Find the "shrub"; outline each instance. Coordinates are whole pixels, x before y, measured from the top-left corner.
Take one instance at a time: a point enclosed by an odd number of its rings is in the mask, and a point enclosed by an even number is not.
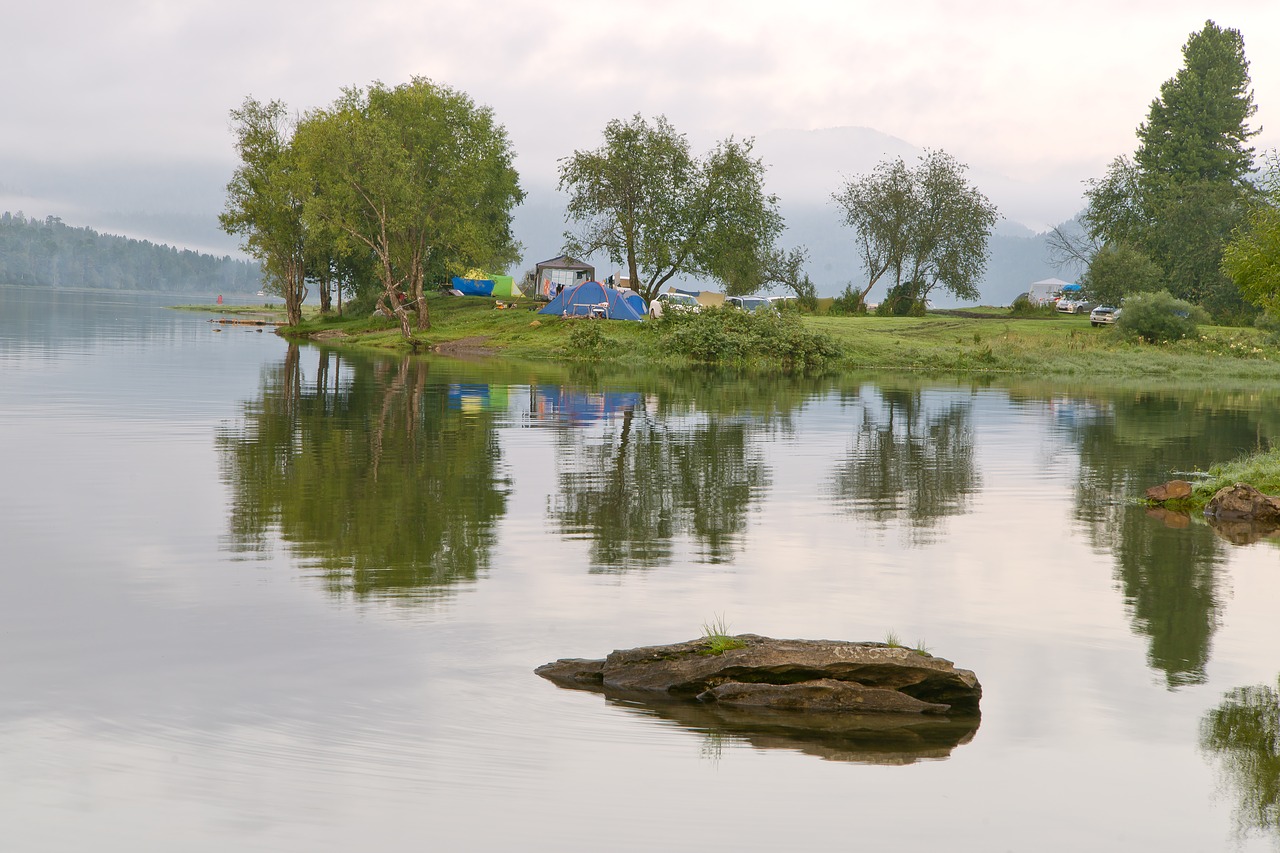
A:
[[[600,322],[593,320],[575,320],[568,336],[566,348],[567,353],[577,358],[598,358],[602,356],[611,348],[613,341],[602,331]]]
[[[914,282],[905,282],[890,288],[885,298],[876,309],[877,316],[925,316],[925,303],[917,297],[917,288]]]
[[[716,308],[685,316],[678,321],[660,327],[668,345],[674,351],[704,364],[737,364],[753,359],[759,359],[778,362],[785,368],[803,370],[821,367],[839,358],[839,348],[831,338],[824,334],[809,332],[795,313],[782,314],[772,311],[749,313],[730,308]]]
[[[1126,337],[1135,338],[1151,343],[1165,343],[1196,335],[1199,320],[1204,316],[1204,312],[1164,291],[1153,293],[1137,294],[1127,299],[1115,325]]]
[[[1269,311],[1264,311],[1257,316],[1254,322],[1255,327],[1264,333],[1266,342],[1273,345],[1280,344],[1280,315],[1274,314]]]
[[[1016,317],[1044,317],[1057,315],[1054,304],[1038,304],[1032,303],[1028,294],[1024,292],[1014,299],[1011,305],[1010,315]]]
[[[868,312],[861,293],[852,289],[852,285],[846,285],[844,291],[834,299],[828,310],[828,315],[864,315]]]

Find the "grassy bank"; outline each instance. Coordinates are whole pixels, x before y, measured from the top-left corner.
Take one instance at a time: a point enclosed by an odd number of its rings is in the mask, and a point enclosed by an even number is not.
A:
[[[834,344],[835,354],[828,366],[840,369],[910,370],[951,374],[1002,374],[1057,378],[1195,382],[1280,380],[1280,352],[1260,331],[1250,328],[1203,327],[1198,338],[1160,346],[1124,340],[1113,327],[1092,328],[1086,316],[1012,317],[1006,309],[993,308],[915,317],[861,317],[807,316],[799,319],[802,329]],[[524,359],[607,361],[618,365],[679,366],[698,361],[701,350],[673,346],[673,323],[599,322],[534,314],[533,305],[495,311],[492,299],[433,296],[429,299],[433,328],[415,333],[412,349],[456,354],[493,352]],[[286,336],[321,340],[330,345],[404,351],[410,349],[393,321],[375,317],[347,318],[311,316],[298,327],[281,329]],[[747,353],[733,360],[734,364],[752,366],[753,361],[774,362],[778,357]]]
[[[1245,483],[1268,495],[1280,495],[1280,448],[1252,454],[1231,461],[1212,466],[1206,473],[1205,477],[1194,484],[1191,496],[1185,499],[1166,503],[1169,508],[1187,511],[1201,511],[1219,490],[1237,483]]]

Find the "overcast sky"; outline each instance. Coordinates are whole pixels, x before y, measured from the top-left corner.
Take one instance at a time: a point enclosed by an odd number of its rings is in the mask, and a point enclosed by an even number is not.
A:
[[[182,2],[10,0],[0,19],[0,54],[7,70],[0,149],[0,207],[22,195],[50,195],[23,183],[31,168],[84,175],[134,162],[144,169],[229,171],[235,166],[227,113],[245,98],[280,99],[299,111],[331,103],[343,86],[402,82],[417,74],[453,86],[492,107],[511,135],[526,189],[553,184],[556,158],[599,145],[601,128],[611,118],[665,113],[701,152],[723,136],[764,136],[774,131],[866,126],[922,147],[943,148],[980,173],[997,174],[1033,190],[1043,203],[1015,213],[1034,228],[1050,225],[1079,211],[1081,182],[1135,147],[1134,131],[1163,82],[1181,67],[1181,46],[1208,18],[1243,31],[1257,103],[1258,150],[1278,145],[1280,127],[1280,1],[1198,3],[1175,0],[1084,0],[1070,4],[1007,2],[764,2],[500,0],[471,2],[188,0]]]

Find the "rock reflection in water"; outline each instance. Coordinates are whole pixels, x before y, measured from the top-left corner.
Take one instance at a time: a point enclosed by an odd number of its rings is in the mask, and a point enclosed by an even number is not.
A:
[[[604,691],[609,704],[631,712],[665,721],[712,739],[727,738],[742,741],[757,749],[788,749],[829,760],[882,765],[907,765],[923,760],[946,760],[955,748],[972,740],[979,726],[979,715],[961,716],[885,713],[823,713],[732,707],[712,703],[663,701]]]
[[[1206,515],[1203,519],[1218,537],[1233,545],[1244,546],[1280,535],[1280,525],[1275,522],[1243,519],[1229,519]],[[1157,506],[1146,508],[1146,515],[1158,521],[1167,528],[1184,531],[1194,523],[1190,513],[1171,510]]]

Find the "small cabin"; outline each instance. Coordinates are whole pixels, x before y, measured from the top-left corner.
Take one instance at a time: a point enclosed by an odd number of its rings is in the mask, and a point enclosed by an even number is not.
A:
[[[566,287],[594,280],[595,276],[595,268],[591,265],[579,262],[566,255],[562,255],[539,263],[535,266],[535,294],[550,299]]]

